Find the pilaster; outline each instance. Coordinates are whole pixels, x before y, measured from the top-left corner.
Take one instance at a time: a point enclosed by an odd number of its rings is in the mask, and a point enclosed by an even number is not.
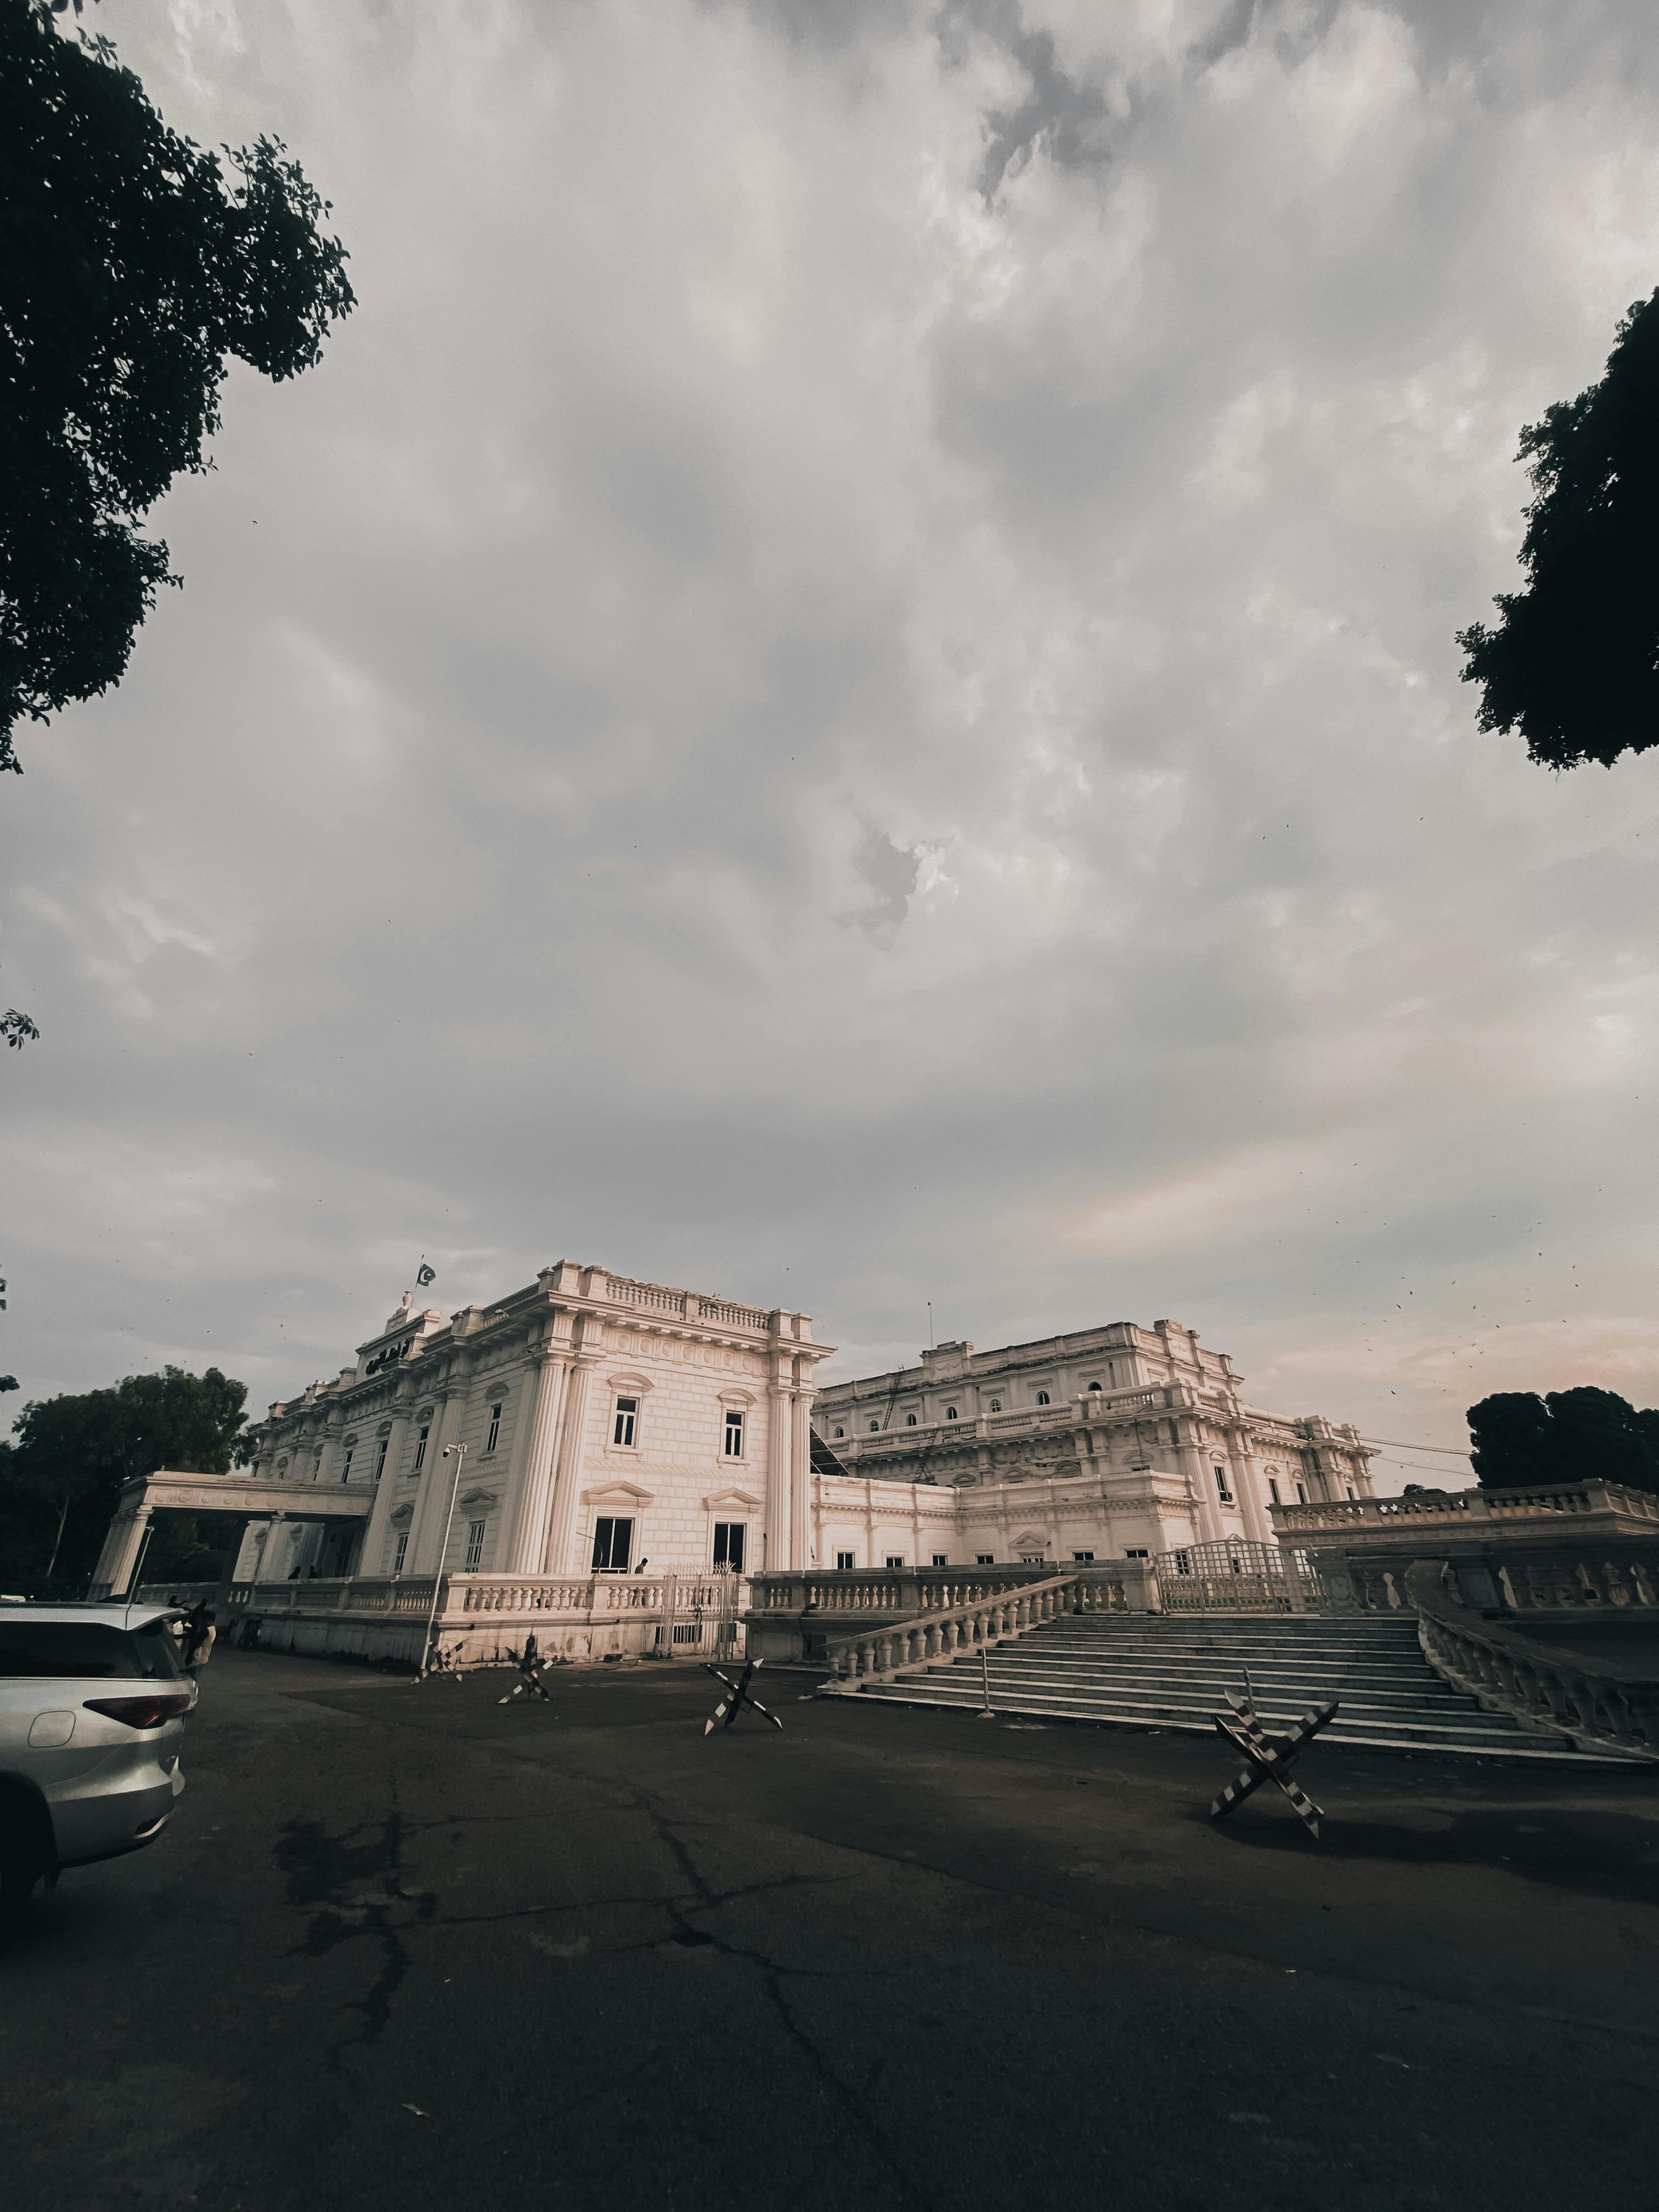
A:
[[[1204,1455],[1196,1442],[1191,1440],[1191,1424],[1184,1420],[1177,1425],[1177,1455],[1196,1505],[1200,1541],[1221,1541],[1223,1535],[1217,1504],[1212,1493],[1212,1479]]]
[[[569,1555],[574,1527],[578,1492],[580,1488],[586,1428],[592,1376],[600,1356],[598,1351],[580,1351],[570,1362],[563,1390],[564,1404],[556,1466],[554,1471],[544,1548],[537,1571],[557,1575],[582,1571],[586,1562],[572,1563]]]
[[[793,1395],[787,1384],[775,1379],[769,1389],[768,1468],[765,1523],[764,1566],[769,1572],[790,1571],[795,1564],[792,1553],[791,1466]]]
[[[550,1512],[555,1474],[555,1449],[570,1359],[559,1347],[547,1346],[538,1353],[530,1405],[521,1423],[508,1497],[503,1499],[501,1528],[496,1557],[496,1571],[529,1575],[541,1572],[549,1551]]]
[[[799,1387],[792,1397],[790,1407],[791,1431],[790,1442],[790,1568],[794,1571],[804,1571],[809,1566],[811,1549],[809,1514],[811,1455],[810,1438],[811,1389]]]
[[[447,1503],[446,1486],[452,1471],[443,1459],[443,1449],[459,1424],[463,1399],[462,1391],[452,1382],[434,1410],[404,1566],[405,1575],[418,1575],[434,1571],[433,1555],[441,1538],[441,1522]]]
[[[396,1469],[399,1467],[409,1422],[409,1407],[404,1404],[394,1412],[385,1461],[385,1470],[377,1480],[359,1554],[358,1573],[372,1577],[381,1573],[381,1557],[395,1487]],[[377,1436],[372,1447],[378,1456],[379,1441]]]

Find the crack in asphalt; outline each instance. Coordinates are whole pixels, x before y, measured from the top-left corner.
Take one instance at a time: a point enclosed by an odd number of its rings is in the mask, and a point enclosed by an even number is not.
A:
[[[748,1962],[759,1971],[764,1991],[789,2040],[887,2174],[897,2194],[895,2203],[919,2212],[934,2212],[934,2202],[917,2187],[901,2161],[899,2148],[872,2117],[858,2093],[833,2069],[789,2002],[784,1986],[786,1980],[841,1978],[819,1970],[789,1967],[764,1952],[690,1925],[674,1900],[666,1900],[684,1936],[712,1945],[723,1954]],[[649,1820],[659,1840],[682,1869],[698,1899],[694,1910],[712,1911],[728,1900],[708,1883],[672,1825],[671,1815],[636,1784],[625,1784],[639,1809]],[[745,1894],[767,1887],[787,1887],[811,1881],[811,1877],[792,1877],[774,1885],[757,1885]]]
[[[440,1910],[434,1916],[438,1924],[447,1928],[477,1925],[625,1906],[661,1906],[673,1911],[681,1901],[675,1894],[584,1899],[564,1904],[549,1903],[504,1909],[498,1912],[452,1913]],[[696,1905],[721,1905],[755,1895],[795,1887],[822,1887],[859,1880],[857,1874],[843,1875],[790,1875],[718,1893],[699,1890],[691,1893]]]
[[[393,1998],[408,1974],[410,1961],[404,1930],[436,1916],[436,1897],[430,1892],[404,1888],[402,1854],[404,1831],[393,1777],[392,1808],[366,1841],[363,1824],[331,1837],[319,1820],[295,1820],[285,1825],[276,1847],[276,1861],[286,1881],[289,1903],[308,1914],[305,1936],[295,1951],[308,1957],[322,1957],[340,1945],[368,1936],[380,1948],[380,1970],[366,1995],[343,2008],[363,2016],[361,2033],[343,2035],[327,2045],[324,2055],[331,2069],[340,2067],[346,2049],[375,2043],[388,2024]],[[394,1917],[398,1906],[413,1908],[404,1918]]]

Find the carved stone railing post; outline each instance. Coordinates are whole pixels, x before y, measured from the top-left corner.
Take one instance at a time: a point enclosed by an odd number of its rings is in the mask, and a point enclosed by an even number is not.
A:
[[[1012,1639],[1057,1617],[1079,1584],[1078,1575],[1058,1576],[1038,1584],[965,1599],[944,1613],[933,1607],[908,1620],[881,1625],[869,1632],[837,1640],[827,1654],[832,1684],[845,1684],[895,1676],[921,1669],[967,1650]]]
[[[1593,1661],[1583,1653],[1553,1650],[1468,1611],[1448,1589],[1449,1565],[1443,1560],[1419,1560],[1405,1577],[1405,1598],[1418,1613],[1419,1643],[1428,1662],[1452,1686],[1534,1729],[1563,1734],[1582,1748],[1609,1749],[1659,1761],[1659,1681]]]

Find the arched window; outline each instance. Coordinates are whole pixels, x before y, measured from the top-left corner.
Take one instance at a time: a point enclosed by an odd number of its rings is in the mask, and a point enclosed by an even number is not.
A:
[[[1002,1409],[1002,1405],[1000,1398],[993,1397],[990,1401],[990,1412],[994,1413],[1000,1413]]]
[[[842,1440],[844,1437],[844,1429],[838,1425],[834,1428],[834,1437]]]
[[[868,1426],[870,1432],[878,1432],[880,1425],[878,1420],[872,1419],[869,1422]]]
[[[1098,1380],[1089,1382],[1087,1388],[1089,1391],[1094,1393],[1101,1393],[1103,1387]]]
[[[914,1427],[917,1425],[917,1419],[915,1415],[912,1413],[906,1416],[906,1426]]]
[[[953,1406],[946,1407],[946,1419],[954,1420],[958,1418],[957,1409]]]
[[[1045,1406],[1050,1403],[1049,1394],[1046,1391],[1039,1390],[1036,1395],[1036,1403],[1041,1406]]]

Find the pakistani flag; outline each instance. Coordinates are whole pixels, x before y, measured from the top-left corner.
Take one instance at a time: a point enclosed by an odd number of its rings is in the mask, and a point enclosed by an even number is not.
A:
[[[424,1287],[433,1283],[435,1279],[435,1272],[423,1259],[417,1271],[416,1282],[418,1287]]]

